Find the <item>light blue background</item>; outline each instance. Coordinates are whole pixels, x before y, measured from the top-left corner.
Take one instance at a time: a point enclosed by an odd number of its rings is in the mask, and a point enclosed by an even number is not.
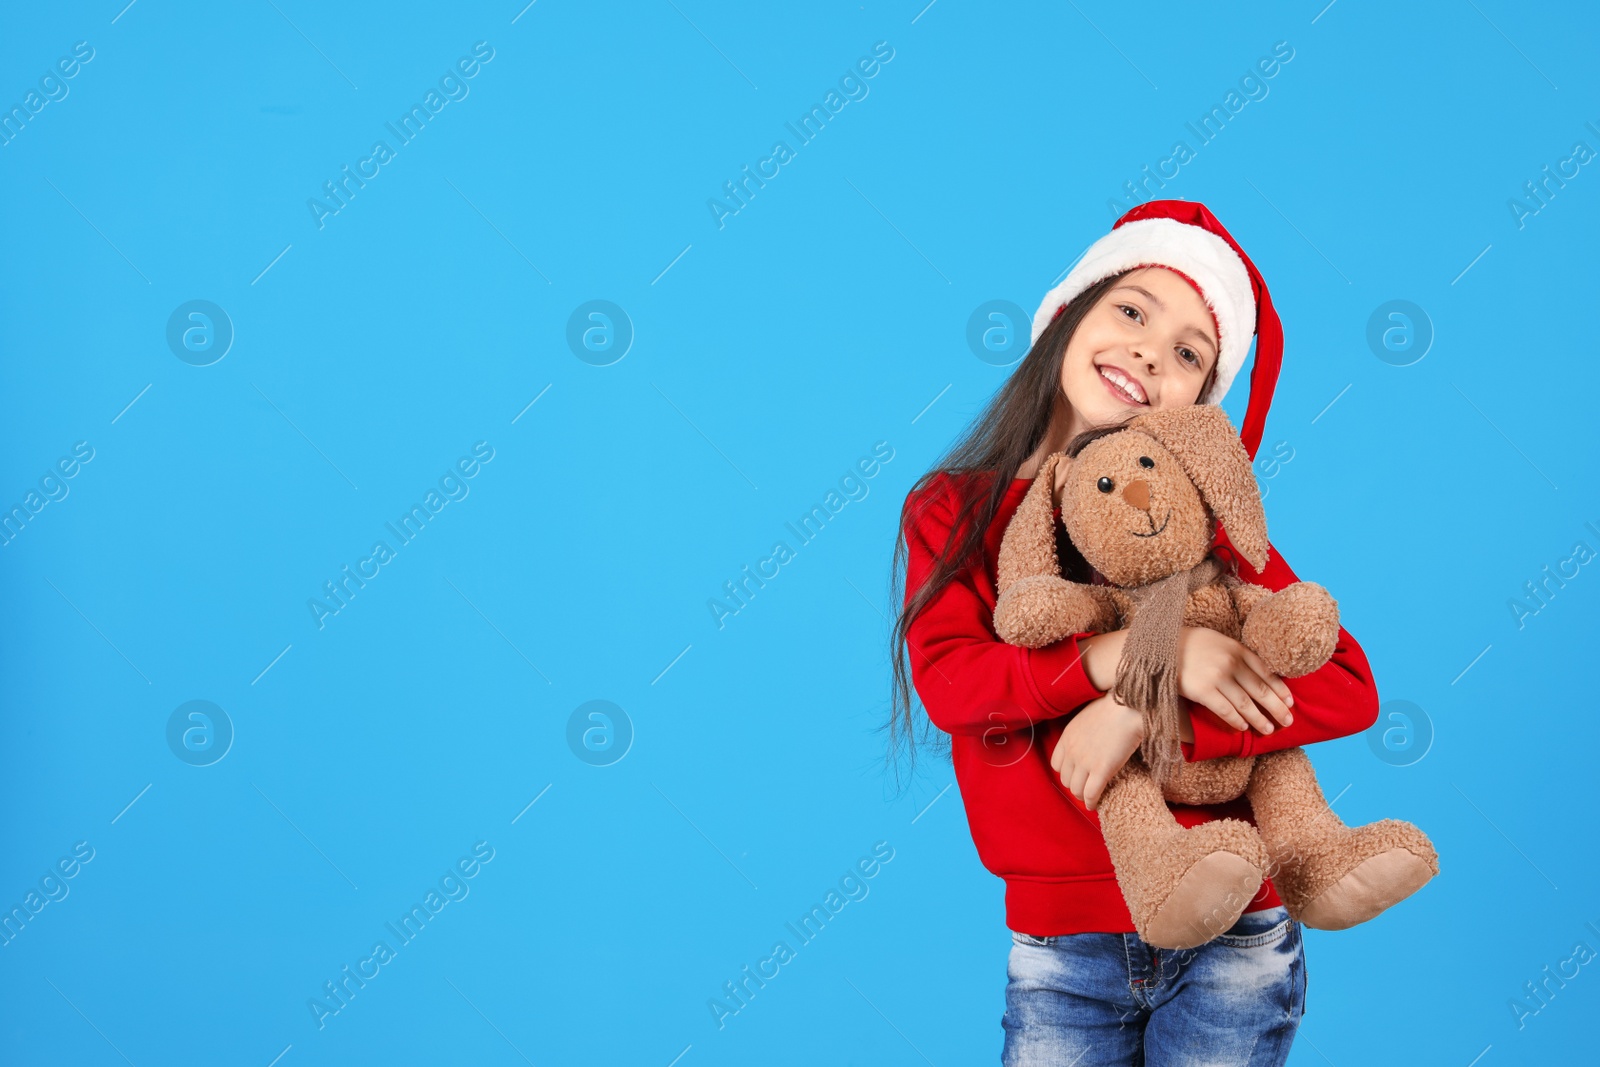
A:
[[[0,954],[1,1058],[14,1063],[655,1063],[994,1063],[1008,948],[1000,882],[979,866],[948,767],[928,760],[903,794],[883,767],[889,562],[900,501],[1008,374],[968,349],[968,315],[996,298],[1028,308],[1112,222],[1114,198],[1282,40],[1294,56],[1160,194],[1208,204],[1265,272],[1284,322],[1288,354],[1262,455],[1284,441],[1294,457],[1265,484],[1274,543],[1302,576],[1328,585],[1375,669],[1382,697],[1420,706],[1435,736],[1420,762],[1394,767],[1358,735],[1315,747],[1320,776],[1347,821],[1407,817],[1439,845],[1444,873],[1417,897],[1362,929],[1308,934],[1309,1004],[1293,1063],[1539,1063],[1592,1054],[1599,979],[1588,964],[1519,1029],[1510,1002],[1583,943],[1600,951],[1600,876],[1588,814],[1596,737],[1591,678],[1600,572],[1588,565],[1520,630],[1507,602],[1597,528],[1594,164],[1519,226],[1507,202],[1580,140],[1600,149],[1591,10],[1547,4],[1534,19],[1504,0],[1434,4],[1046,5],[646,2],[353,6],[112,2],[9,7],[0,41],[0,100],[9,109],[79,40],[95,56],[0,153],[6,240],[0,279],[0,501],[9,509],[80,439],[95,456],[0,554],[5,760],[0,898],[9,907],[80,840],[95,856]],[[469,887],[320,1031],[307,1004],[480,840],[496,850]],[[321,631],[305,605],[480,440],[495,459]],[[305,204],[481,40],[495,58],[321,230]],[[722,1030],[706,1005],[881,840],[894,860]],[[882,440],[894,459],[721,630],[706,604]],[[721,230],[705,205],[882,40],[895,57]],[[198,298],[223,306],[237,334],[225,359],[197,368],[175,358],[163,335],[174,308]],[[172,710],[197,698],[223,707],[237,734],[220,763],[186,766],[164,738]],[[624,307],[637,335],[623,360],[597,368],[567,347],[568,316],[594,298]],[[636,735],[620,763],[587,766],[565,741],[573,709],[598,698],[622,707]],[[1423,307],[1436,336],[1420,363],[1390,366],[1365,341],[1369,316],[1392,298]],[[1226,406],[1243,415],[1244,374]]]

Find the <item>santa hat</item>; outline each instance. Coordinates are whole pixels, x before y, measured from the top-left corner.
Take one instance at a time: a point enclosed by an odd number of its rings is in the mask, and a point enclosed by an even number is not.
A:
[[[1091,245],[1063,281],[1046,295],[1032,321],[1032,342],[1036,342],[1047,326],[1071,299],[1105,277],[1143,266],[1162,266],[1176,271],[1196,288],[1212,313],[1220,348],[1213,384],[1199,402],[1219,404],[1245,362],[1253,334],[1257,345],[1248,406],[1240,435],[1250,457],[1255,457],[1281,364],[1282,329],[1263,278],[1246,254],[1203,204],[1179,200],[1155,200],[1138,205],[1118,219],[1111,231]]]

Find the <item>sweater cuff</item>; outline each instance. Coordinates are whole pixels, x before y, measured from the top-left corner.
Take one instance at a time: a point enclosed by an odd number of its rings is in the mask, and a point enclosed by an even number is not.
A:
[[[1094,636],[1093,630],[1072,635],[1045,647],[1027,650],[1030,678],[1041,705],[1053,710],[1056,715],[1066,715],[1105,694],[1089,680],[1083,661],[1079,638]]]
[[[1182,742],[1183,755],[1186,761],[1196,762],[1219,758],[1241,756],[1244,746],[1244,732],[1236,730],[1226,724],[1205,706],[1194,702],[1187,702],[1194,738],[1193,742]]]

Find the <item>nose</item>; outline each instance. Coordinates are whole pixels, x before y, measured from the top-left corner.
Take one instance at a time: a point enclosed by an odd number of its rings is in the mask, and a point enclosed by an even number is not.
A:
[[[1148,510],[1150,499],[1149,487],[1147,482],[1141,479],[1132,481],[1125,486],[1122,494],[1125,500],[1131,505],[1142,510]]]

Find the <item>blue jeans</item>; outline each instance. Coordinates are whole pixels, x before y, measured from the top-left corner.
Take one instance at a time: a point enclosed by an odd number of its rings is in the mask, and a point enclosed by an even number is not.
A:
[[[1083,933],[1042,938],[1015,932],[1008,962],[1002,1065],[1006,1067],[1066,1067],[1214,1065],[1263,1066],[1284,1064],[1305,1007],[1306,974],[1300,925],[1281,906],[1243,914],[1231,929],[1196,949],[1155,950],[1134,933]]]

